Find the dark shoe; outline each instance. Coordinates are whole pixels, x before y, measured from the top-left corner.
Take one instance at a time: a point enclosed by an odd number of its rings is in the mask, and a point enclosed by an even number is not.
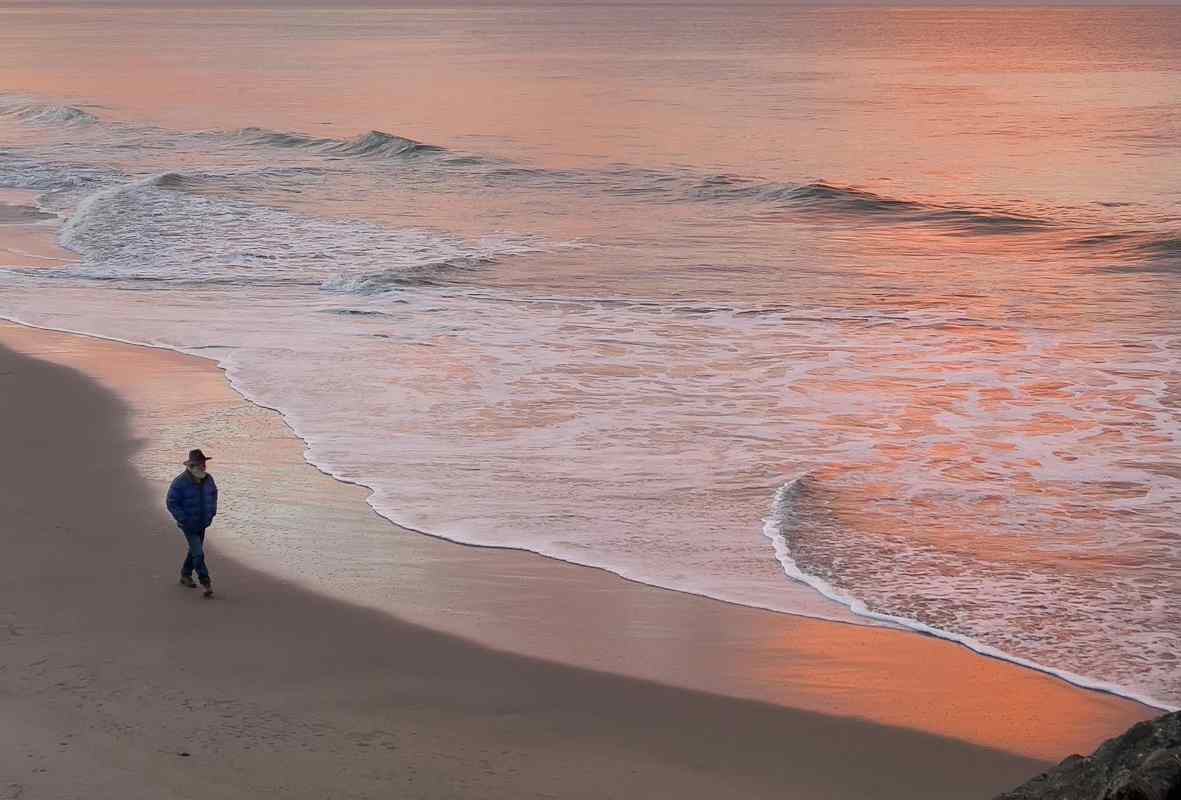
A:
[[[206,582],[202,584],[204,587],[204,591],[203,596],[207,598],[211,598],[214,594],[211,582]]]
[[[180,585],[190,588],[195,588],[197,585],[190,576],[182,575],[179,581]]]

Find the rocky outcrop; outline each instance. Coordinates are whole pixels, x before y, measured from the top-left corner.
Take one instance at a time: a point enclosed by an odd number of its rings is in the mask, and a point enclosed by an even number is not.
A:
[[[1000,796],[996,800],[1181,800],[1181,712],[1175,712],[1134,726],[1122,735],[1106,741],[1089,757],[1073,755],[1055,767],[1014,790]]]

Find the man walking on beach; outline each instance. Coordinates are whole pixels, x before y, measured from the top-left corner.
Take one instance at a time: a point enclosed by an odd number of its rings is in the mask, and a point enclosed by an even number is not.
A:
[[[208,459],[199,448],[190,451],[185,463],[186,469],[172,481],[166,497],[167,508],[186,538],[188,551],[181,568],[180,584],[194,589],[193,570],[204,589],[204,597],[213,597],[212,584],[204,557],[204,540],[206,528],[210,525],[217,512],[218,489],[212,475],[205,470]]]

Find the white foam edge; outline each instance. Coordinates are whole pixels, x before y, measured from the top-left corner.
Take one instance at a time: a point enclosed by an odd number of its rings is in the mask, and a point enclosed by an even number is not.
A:
[[[420,529],[401,522],[391,513],[382,509],[375,499],[380,493],[374,486],[342,475],[330,465],[317,463],[310,456],[314,442],[302,433],[283,410],[252,397],[235,378],[230,367],[220,359],[194,349],[103,335],[81,330],[42,325],[1,313],[0,320],[30,328],[164,351],[195,357],[214,363],[223,374],[232,390],[249,403],[277,414],[291,433],[304,443],[303,456],[306,463],[321,473],[340,483],[367,489],[367,505],[379,516],[404,530],[459,545],[484,549],[529,553],[560,562],[608,573],[627,581],[662,590],[701,597],[730,605],[840,624],[856,626],[860,623],[821,614],[786,610],[768,605],[739,602],[707,592],[664,586],[640,579],[607,567],[578,561],[521,546],[472,542]],[[1135,692],[1119,685],[1048,666],[1010,654],[966,636],[936,628],[909,618],[872,611],[860,600],[842,592],[821,578],[803,571],[792,558],[786,541],[778,529],[782,519],[777,513],[785,494],[800,478],[783,483],[775,493],[771,515],[764,520],[763,534],[772,542],[776,557],[789,578],[808,586],[826,598],[844,607],[870,624],[886,626],[959,644],[982,656],[1003,661],[1062,680],[1077,687],[1123,698],[1168,712],[1181,710],[1179,706]]]
[[[792,557],[790,549],[781,529],[783,518],[780,512],[789,491],[805,476],[798,476],[780,486],[775,494],[770,515],[764,521],[763,533],[772,543],[776,556],[788,578],[808,585],[822,595],[846,607],[855,615],[879,622],[901,627],[910,631],[956,643],[980,655],[1007,662],[1054,677],[1081,688],[1121,697],[1168,712],[1179,711],[1181,707],[1110,682],[1092,678],[1013,655],[965,635],[934,627],[911,618],[873,611],[861,600],[840,590],[824,579],[803,570]]]
[[[787,610],[781,607],[748,601],[741,602],[706,590],[666,586],[651,579],[630,574],[608,566],[581,561],[522,545],[473,541],[417,527],[412,523],[399,520],[395,512],[383,508],[380,503],[381,489],[363,481],[344,475],[333,464],[316,462],[311,456],[316,440],[300,431],[293,415],[252,396],[235,377],[233,366],[203,350],[219,349],[218,345],[190,348],[155,342],[149,342],[36,323],[0,312],[0,320],[31,329],[64,334],[195,357],[210,362],[221,371],[232,390],[249,404],[276,413],[289,432],[303,443],[303,455],[305,463],[338,483],[362,488],[370,492],[365,502],[378,516],[406,531],[462,546],[483,549],[527,553],[570,565],[604,572],[630,582],[651,588],[699,597],[737,607],[755,609],[856,627],[875,626],[898,627],[872,620],[854,621],[844,616],[828,616],[818,612]]]

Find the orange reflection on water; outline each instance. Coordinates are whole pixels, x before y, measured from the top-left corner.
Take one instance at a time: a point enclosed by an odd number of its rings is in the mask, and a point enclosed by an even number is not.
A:
[[[778,642],[768,642],[756,679],[781,686],[782,692],[818,711],[866,717],[921,730],[937,729],[957,738],[1056,760],[1071,752],[1088,753],[1099,741],[1153,713],[1117,697],[1079,691],[1052,677],[973,654],[969,650],[934,639],[889,631],[807,624],[788,633]]]

